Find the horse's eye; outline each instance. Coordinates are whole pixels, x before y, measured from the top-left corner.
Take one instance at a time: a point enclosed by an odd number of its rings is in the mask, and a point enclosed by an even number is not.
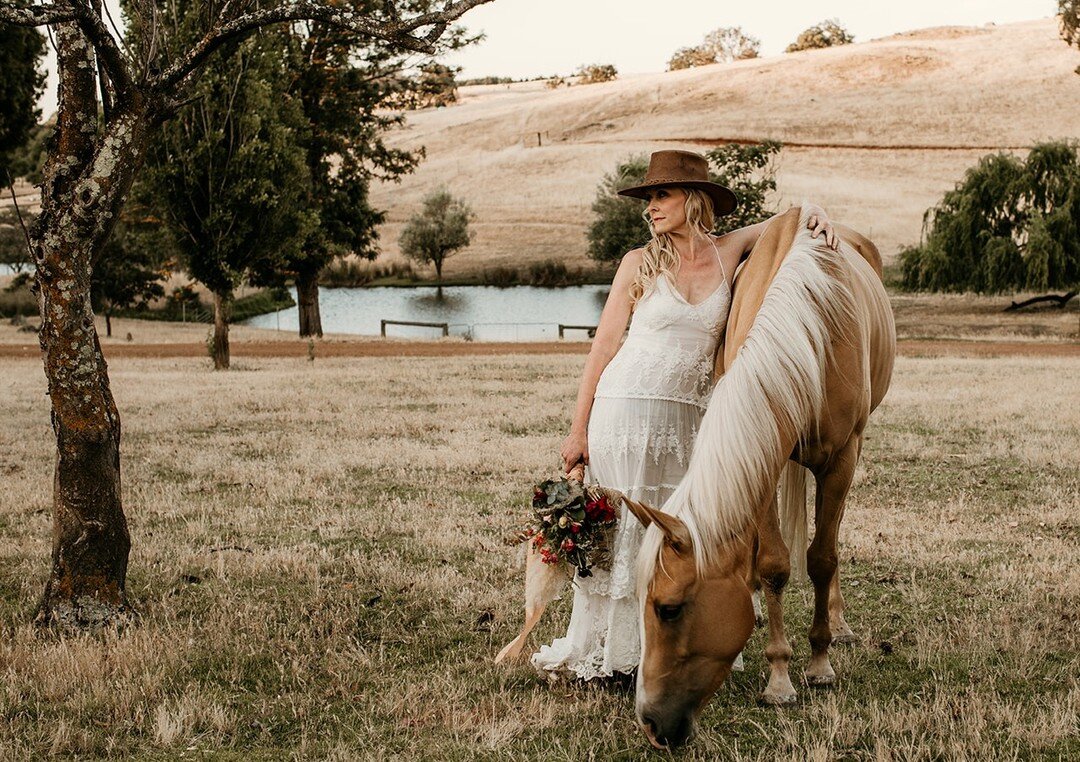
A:
[[[678,618],[681,613],[683,608],[682,604],[676,605],[656,605],[656,612],[659,619],[664,622],[671,622]]]

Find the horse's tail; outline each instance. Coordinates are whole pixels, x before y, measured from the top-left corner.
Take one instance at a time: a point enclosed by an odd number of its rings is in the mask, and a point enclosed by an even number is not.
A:
[[[791,579],[804,579],[807,575],[806,561],[808,544],[807,493],[808,488],[807,469],[794,461],[788,460],[783,470],[780,481],[779,514],[781,533],[790,553]]]

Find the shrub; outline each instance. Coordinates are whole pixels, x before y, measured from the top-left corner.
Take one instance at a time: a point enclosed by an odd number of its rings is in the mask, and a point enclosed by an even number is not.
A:
[[[808,28],[801,33],[794,42],[787,47],[785,52],[791,53],[805,50],[818,49],[848,44],[854,42],[854,37],[841,25],[837,19],[828,19]]]
[[[1080,282],[1080,158],[1076,141],[1055,141],[1035,145],[1025,161],[1011,154],[1000,153],[984,156],[944,198],[924,215],[924,236],[920,244],[903,250],[898,258],[904,288],[937,291],[973,291],[982,293],[1076,287]]]
[[[744,33],[741,27],[722,27],[709,32],[699,46],[680,48],[668,62],[668,70],[682,69],[715,63],[757,58],[760,52],[760,40]]]
[[[578,84],[589,84],[600,83],[615,80],[617,77],[617,70],[615,66],[608,64],[592,64],[590,65],[583,65],[579,67],[574,76],[578,78]]]
[[[481,274],[480,280],[483,285],[502,287],[507,287],[517,285],[521,282],[521,274],[517,268],[505,266],[499,266],[491,268],[485,268]]]
[[[560,261],[549,259],[541,262],[530,264],[529,269],[529,283],[534,286],[553,287],[570,285],[574,275],[580,276],[580,272],[572,274],[568,267]]]

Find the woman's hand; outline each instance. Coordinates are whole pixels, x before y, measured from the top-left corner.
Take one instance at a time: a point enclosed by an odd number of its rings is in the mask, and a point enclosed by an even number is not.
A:
[[[560,451],[564,466],[564,473],[567,473],[580,461],[588,465],[588,447],[586,434],[582,432],[571,431],[564,441]]]
[[[811,213],[808,219],[807,228],[812,230],[812,237],[817,238],[820,233],[824,233],[827,245],[834,250],[839,251],[840,239],[826,213],[821,207],[811,206]]]

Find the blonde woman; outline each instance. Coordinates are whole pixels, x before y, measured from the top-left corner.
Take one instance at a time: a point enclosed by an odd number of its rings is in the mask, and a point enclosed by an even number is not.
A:
[[[560,451],[566,470],[583,460],[589,469],[585,480],[620,490],[632,498],[661,507],[683,476],[710,391],[715,355],[724,330],[731,299],[732,276],[741,258],[751,250],[769,221],[713,236],[715,217],[733,212],[738,201],[731,190],[709,181],[707,159],[690,151],[653,152],[645,182],[618,193],[648,201],[644,215],[652,233],[648,244],[625,255],[614,278],[581,379],[571,430]],[[611,571],[595,570],[592,577],[576,579],[572,614],[567,634],[532,656],[537,669],[586,679],[631,673],[638,666],[640,647],[633,569],[644,529],[623,508],[613,544]],[[838,245],[829,220],[820,208],[810,221],[816,236],[823,231],[830,246]],[[621,339],[632,315],[626,341]]]

